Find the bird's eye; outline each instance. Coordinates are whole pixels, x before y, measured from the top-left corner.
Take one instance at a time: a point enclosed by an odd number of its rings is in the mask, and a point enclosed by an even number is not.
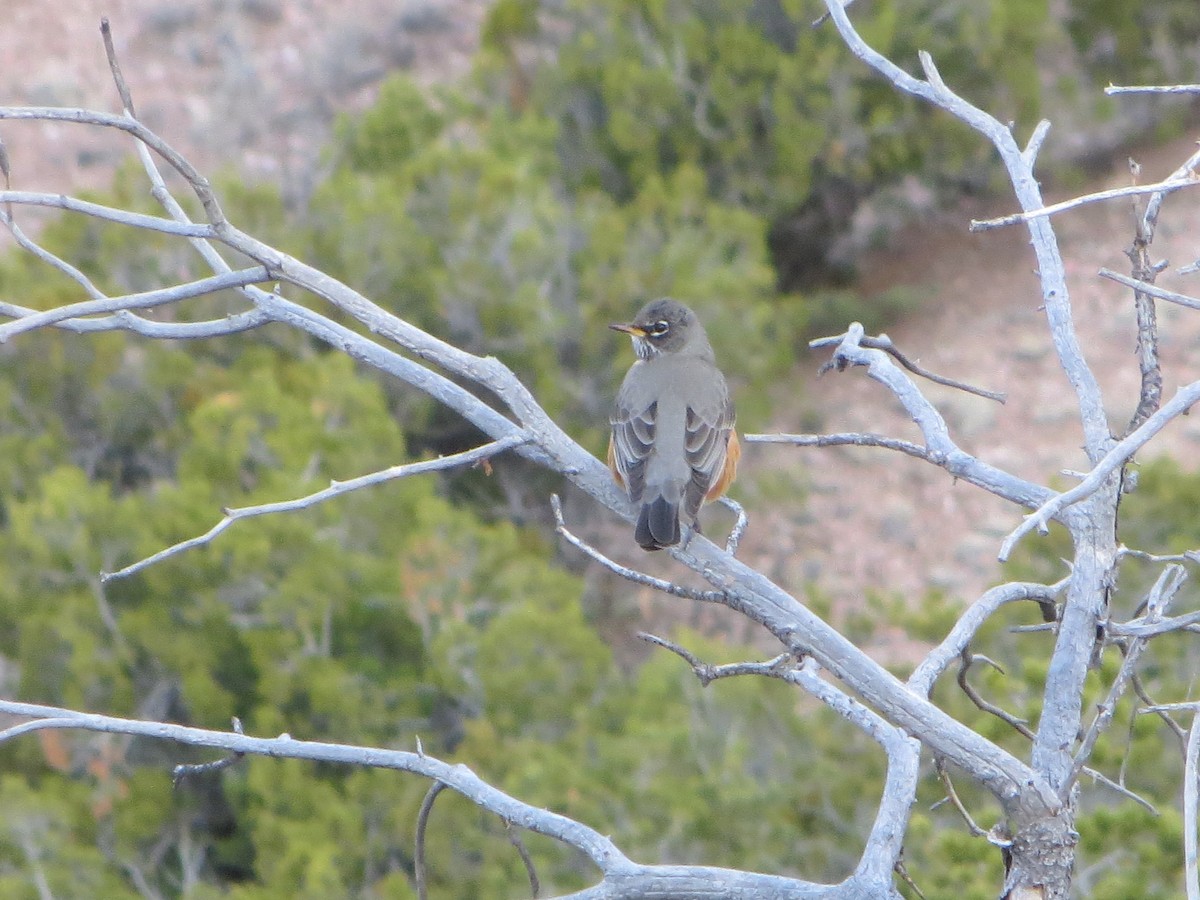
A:
[[[648,328],[647,331],[651,336],[659,337],[664,335],[668,332],[670,327],[668,322],[664,320],[660,320]]]

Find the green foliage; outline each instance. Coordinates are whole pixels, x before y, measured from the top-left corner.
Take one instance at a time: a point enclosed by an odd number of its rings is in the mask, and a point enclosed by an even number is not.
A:
[[[691,163],[704,170],[712,198],[743,205],[773,222],[802,206],[818,178],[841,173],[863,186],[917,170],[939,179],[955,179],[980,164],[978,142],[947,118],[898,93],[846,54],[833,28],[809,29],[814,10],[801,4],[776,2],[644,3],[610,0],[577,5],[566,15],[572,29],[558,47],[554,65],[542,66],[535,75],[534,102],[563,123],[567,169],[575,177],[627,197],[650,179]],[[855,15],[862,33],[877,49],[906,66],[915,64],[917,49],[931,51],[946,78],[978,102],[1031,127],[1039,113],[1040,92],[1033,58],[1045,39],[1047,6],[1044,0],[1029,0],[1018,5],[991,1],[982,16],[977,5],[875,3]]]
[[[1073,0],[1067,26],[1074,45],[1096,77],[1115,83],[1132,84],[1149,84],[1193,81],[1197,71],[1195,59],[1179,50],[1200,40],[1200,21],[1190,0],[1173,0],[1147,5],[1132,5],[1113,0]]]

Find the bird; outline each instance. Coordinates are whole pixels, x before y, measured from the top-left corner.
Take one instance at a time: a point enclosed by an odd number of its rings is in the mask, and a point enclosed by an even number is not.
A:
[[[694,527],[702,504],[720,498],[735,478],[741,450],[735,429],[735,410],[726,381],[716,364],[714,353],[702,323],[688,306],[667,297],[646,303],[631,322],[610,324],[609,328],[630,335],[637,358],[628,371],[618,392],[612,417],[608,456],[609,468],[638,510],[634,539],[645,550],[654,551],[680,544],[683,526]]]

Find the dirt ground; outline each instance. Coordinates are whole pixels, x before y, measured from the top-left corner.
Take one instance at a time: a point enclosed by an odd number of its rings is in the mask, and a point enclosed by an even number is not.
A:
[[[120,112],[100,36],[100,18],[108,17],[120,60],[141,119],[187,155],[204,172],[231,165],[244,177],[281,183],[287,196],[303,197],[321,173],[320,153],[337,114],[362,109],[372,100],[381,77],[400,68],[427,84],[466,73],[489,0],[68,0],[5,0],[0,17],[0,96],[6,104],[73,106]],[[67,191],[108,186],[115,166],[128,157],[128,144],[121,137],[65,124],[40,123],[6,126],[4,133],[18,189]]]

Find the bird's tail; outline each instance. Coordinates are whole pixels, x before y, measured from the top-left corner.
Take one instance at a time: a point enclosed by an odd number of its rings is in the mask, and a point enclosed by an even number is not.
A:
[[[644,550],[653,551],[680,544],[681,530],[679,518],[679,504],[670,502],[661,495],[642,505],[635,531],[635,540]]]

